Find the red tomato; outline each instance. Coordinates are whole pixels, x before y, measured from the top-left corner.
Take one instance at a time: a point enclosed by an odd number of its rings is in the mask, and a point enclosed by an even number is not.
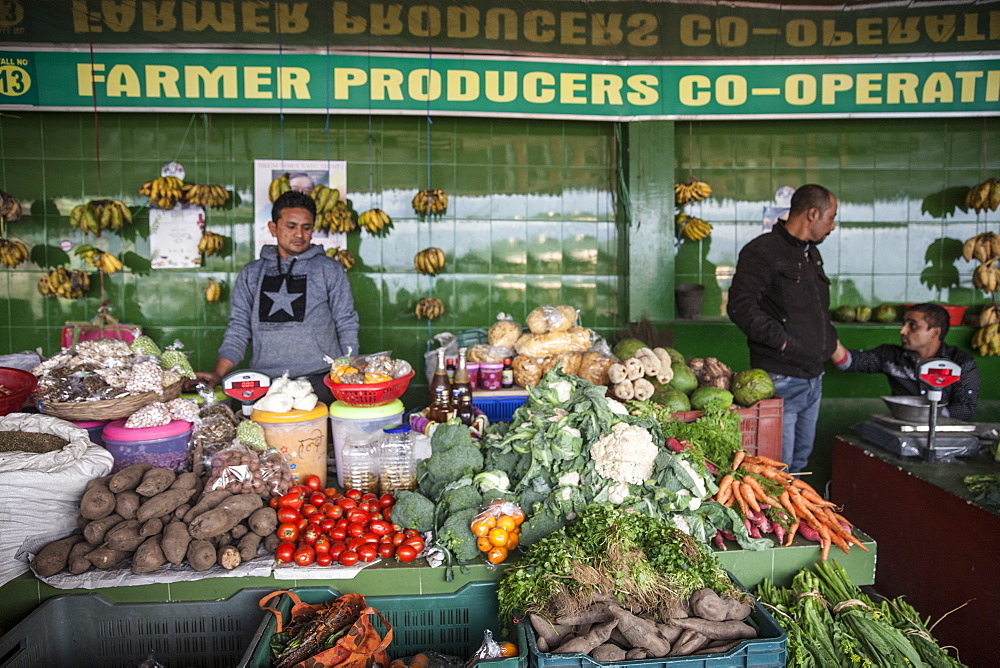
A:
[[[285,563],[289,563],[292,561],[295,550],[295,545],[293,542],[283,541],[277,546],[275,553],[275,558],[280,562]]]
[[[354,537],[347,542],[347,546],[348,550],[357,551],[357,549],[366,544],[366,542],[363,538],[359,537]]]
[[[328,503],[327,497],[321,492],[313,492],[308,498],[309,503],[316,506],[318,508],[322,507],[324,504]]]
[[[392,526],[394,531],[397,532],[403,532],[404,530],[405,529],[401,526],[397,524],[393,523]]]
[[[342,518],[337,520],[337,524],[336,525],[338,529],[342,529],[346,531],[346,530],[350,523],[348,519]]]
[[[393,535],[393,541],[394,546],[398,546],[402,545],[406,538],[402,532],[399,532]]]
[[[406,528],[408,529],[404,529],[404,535],[409,538],[409,537],[420,536],[420,533],[416,531],[417,530],[410,528]]]
[[[323,490],[324,493],[328,498],[335,499],[341,496],[340,492],[334,488],[330,487]]]
[[[309,517],[318,512],[318,507],[312,504],[306,504],[301,507],[300,511],[303,517],[309,518]]]
[[[358,509],[349,509],[345,515],[351,523],[356,523],[365,524],[370,520],[368,513]]]
[[[384,536],[392,532],[392,525],[382,520],[372,520],[369,525],[369,530],[373,533],[379,536]]]
[[[360,561],[365,562],[369,562],[374,561],[377,556],[377,548],[373,545],[367,544],[359,547],[357,551]]]
[[[346,530],[339,528],[335,528],[328,530],[328,534],[331,539],[335,541],[342,541],[346,539],[347,535]]]
[[[333,561],[333,557],[328,553],[318,553],[316,556],[316,565],[323,567],[330,566]]]
[[[345,566],[354,566],[358,561],[359,557],[358,553],[352,550],[347,550],[339,554],[338,559],[339,563]]]
[[[300,484],[301,485],[296,485],[289,488],[288,492],[298,494],[306,494],[310,492],[309,488],[304,486]]]
[[[335,529],[336,525],[336,521],[332,519],[327,518],[322,521],[319,526],[320,526],[321,530],[328,534],[331,531]]]
[[[366,543],[375,544],[379,543],[380,537],[375,534],[370,532],[366,532],[361,536],[365,541]]]
[[[304,502],[304,496],[291,491],[280,497],[278,504],[281,507],[289,507],[297,510],[301,508]]]
[[[369,521],[382,520],[384,519],[383,514],[380,510],[378,511],[373,511],[369,513]]]
[[[326,521],[333,521],[326,518],[321,512],[316,512],[311,515],[308,519],[309,524],[319,527]]]
[[[416,549],[418,553],[424,548],[424,542],[422,538],[418,537],[412,537],[406,539],[403,544],[411,546]]]
[[[272,496],[269,500],[269,505],[271,508],[278,509],[279,507],[280,496]]]
[[[332,519],[337,520],[341,519],[344,515],[344,508],[339,505],[335,504],[329,504],[329,507],[324,511],[327,517]]]
[[[390,505],[382,509],[381,513],[383,517],[386,521],[391,521],[391,514],[394,506]]]
[[[321,535],[320,530],[314,526],[309,526],[301,535],[302,541],[309,545],[314,545]]]
[[[416,557],[418,552],[413,546],[403,544],[396,548],[395,557],[401,562],[412,562]]]
[[[313,545],[313,548],[317,554],[329,553],[331,545],[331,540],[326,536],[320,536],[318,537]]]
[[[347,528],[347,534],[352,537],[356,537],[361,536],[365,533],[365,527],[363,524],[355,522],[351,522]]]
[[[378,556],[384,558],[388,558],[392,557],[395,553],[395,546],[390,543],[380,543],[377,549]]]
[[[322,479],[317,475],[313,474],[306,477],[303,481],[304,485],[311,490],[320,490],[322,487]]]
[[[309,525],[309,521],[306,517],[301,517],[295,524],[300,530],[304,530]]]
[[[293,558],[296,564],[300,566],[307,566],[313,563],[316,555],[315,552],[311,546],[306,545],[298,548],[295,552]]]
[[[361,499],[361,500],[366,501],[373,500],[378,498],[377,495],[371,492],[366,493],[362,494]]]
[[[342,552],[346,551],[347,547],[345,543],[341,541],[332,542],[329,553],[335,560]]]
[[[341,497],[336,500],[337,505],[344,509],[357,508],[357,502],[353,499],[346,497]]]
[[[361,491],[355,488],[351,488],[345,491],[345,496],[352,500],[356,501],[360,500],[363,495]]]
[[[380,507],[384,509],[385,508],[394,505],[395,501],[395,497],[389,493],[385,493],[380,496],[378,500]]]
[[[288,523],[284,523],[278,526],[277,532],[278,538],[283,541],[289,541],[294,543],[299,538],[300,530],[296,524]]]
[[[368,514],[372,512],[374,507],[374,510],[378,510],[379,508],[377,504],[373,505],[370,501],[362,501],[358,503],[358,508]]]
[[[297,523],[302,516],[298,511],[290,507],[283,507],[278,509],[277,516],[280,523]]]

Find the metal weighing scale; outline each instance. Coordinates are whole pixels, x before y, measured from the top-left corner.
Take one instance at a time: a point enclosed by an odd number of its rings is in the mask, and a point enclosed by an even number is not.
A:
[[[945,417],[938,418],[938,403],[942,397],[942,389],[958,381],[961,374],[961,368],[953,362],[943,359],[929,359],[918,366],[918,377],[927,389],[928,417],[920,421],[911,421],[883,415],[871,415],[868,421],[854,426],[855,432],[864,439],[900,456],[921,457],[930,461],[969,454],[978,451],[977,425]]]
[[[253,410],[252,405],[265,395],[271,385],[271,378],[261,372],[250,370],[232,372],[222,379],[222,387],[225,394],[241,402],[243,415],[249,417]]]

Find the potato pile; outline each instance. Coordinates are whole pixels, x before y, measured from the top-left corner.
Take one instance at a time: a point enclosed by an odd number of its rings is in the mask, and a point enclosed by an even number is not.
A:
[[[201,482],[194,472],[175,474],[170,468],[156,468],[143,461],[89,483],[81,499],[78,524],[82,532],[50,543],[41,549],[30,565],[43,578],[65,570],[78,575],[93,568],[108,569],[128,559],[135,574],[149,573],[168,563],[180,565],[185,562],[196,571],[203,571],[217,564],[230,570],[255,557],[262,542],[271,551],[277,544],[277,514],[257,493],[235,494],[225,489],[202,492]]]

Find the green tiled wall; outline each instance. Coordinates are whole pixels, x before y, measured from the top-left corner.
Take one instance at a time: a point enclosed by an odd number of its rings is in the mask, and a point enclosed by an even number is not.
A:
[[[8,298],[0,308],[0,352],[42,347],[46,355],[57,351],[63,322],[93,318],[99,305],[97,285],[83,301],[43,298],[34,287],[42,273],[59,265],[81,266],[79,259],[59,248],[60,242],[93,242],[68,227],[68,210],[77,203],[101,196],[119,198],[136,208],[145,202],[135,192],[141,183],[158,175],[161,164],[174,159],[186,166],[188,182],[221,184],[237,194],[237,205],[227,210],[208,210],[207,228],[233,240],[223,256],[210,257],[199,270],[150,270],[147,216],[142,210],[135,225],[120,236],[104,236],[97,245],[121,255],[128,269],[105,280],[105,287],[117,318],[140,325],[162,344],[181,338],[198,369],[210,368],[227,321],[227,303],[206,304],[201,291],[209,276],[228,286],[253,253],[251,197],[254,159],[345,159],[348,164],[348,196],[358,212],[378,205],[394,218],[394,228],[386,239],[352,232],[347,245],[359,260],[350,275],[361,323],[362,352],[392,349],[396,355],[418,363],[431,333],[489,326],[500,310],[522,320],[533,306],[564,301],[581,308],[584,324],[609,335],[619,321],[619,243],[613,195],[613,125],[521,120],[449,119],[347,117],[173,114],[99,114],[96,130],[93,115],[52,113],[0,116],[0,186],[30,207],[30,214],[9,227],[9,233],[31,246],[31,262],[0,274],[0,285]],[[418,220],[409,203],[416,190],[427,187],[444,188],[451,198],[446,216],[431,222]],[[448,256],[447,270],[437,279],[416,275],[411,264],[414,252],[431,245],[442,247]],[[431,328],[412,314],[416,299],[430,292],[444,300],[448,310]]]
[[[704,315],[721,315],[722,291],[716,279],[717,268],[735,266],[739,250],[762,231],[762,213],[780,186],[815,182],[829,187],[839,199],[838,227],[820,247],[832,283],[832,304],[868,304],[934,301],[971,306],[986,303],[983,293],[972,288],[971,277],[975,264],[960,259],[962,241],[987,229],[997,230],[997,213],[978,214],[958,207],[968,187],[1000,173],[1000,123],[995,119],[930,119],[709,122],[676,124],[674,149],[678,180],[686,179],[690,173],[714,186],[713,197],[685,208],[715,225],[711,238],[700,243],[683,243],[676,257],[676,282],[706,284]]]

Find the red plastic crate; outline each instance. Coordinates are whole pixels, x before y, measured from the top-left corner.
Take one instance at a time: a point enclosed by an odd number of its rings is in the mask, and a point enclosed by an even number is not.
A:
[[[748,408],[737,409],[742,418],[740,426],[742,437],[742,447],[748,454],[766,456],[780,461],[782,452],[782,432],[783,398],[778,397],[759,401]],[[685,411],[672,413],[679,420],[685,422],[693,422],[702,415],[702,411]]]

